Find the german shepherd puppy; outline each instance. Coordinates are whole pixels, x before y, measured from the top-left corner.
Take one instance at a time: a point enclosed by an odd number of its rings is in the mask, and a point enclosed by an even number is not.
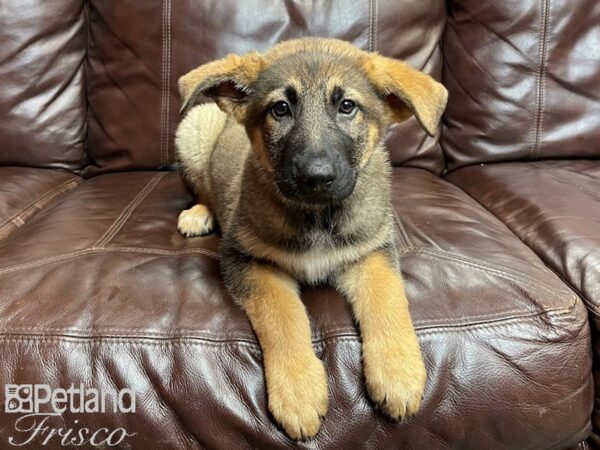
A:
[[[221,271],[228,291],[247,313],[262,349],[270,412],[291,438],[306,439],[315,435],[328,408],[327,374],[312,348],[309,319],[299,295],[299,285],[331,284],[348,299],[361,332],[364,374],[369,395],[391,418],[410,416],[418,410],[426,382],[426,372],[411,319],[394,244],[393,216],[390,201],[390,161],[382,140],[389,125],[414,115],[428,133],[434,135],[447,100],[447,90],[432,78],[399,61],[362,51],[346,42],[330,39],[307,38],[282,42],[263,54],[230,55],[192,70],[178,81],[186,115],[176,131],[176,144],[183,174],[201,202],[180,214],[177,229],[187,237],[211,233],[218,222],[222,234]],[[201,93],[213,99],[217,105],[193,106]]]

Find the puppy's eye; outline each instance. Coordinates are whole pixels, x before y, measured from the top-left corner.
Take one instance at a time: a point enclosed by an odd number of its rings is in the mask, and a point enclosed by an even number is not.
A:
[[[339,112],[343,114],[350,114],[356,109],[356,105],[353,101],[346,99],[340,103],[339,110]]]
[[[289,114],[290,110],[289,106],[286,102],[282,101],[279,101],[274,104],[271,107],[270,111],[274,118],[279,119]]]

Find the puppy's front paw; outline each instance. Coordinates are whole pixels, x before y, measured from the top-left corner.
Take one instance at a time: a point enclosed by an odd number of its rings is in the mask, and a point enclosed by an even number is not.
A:
[[[419,408],[424,392],[426,381],[426,371],[419,349],[407,352],[396,343],[388,346],[386,343],[374,344],[363,346],[363,362],[367,387],[370,396],[386,414],[397,420],[414,415]]]
[[[268,403],[270,412],[291,438],[300,440],[312,437],[319,431],[321,420],[328,410],[328,398],[327,377],[322,361],[313,355],[309,355],[305,358],[299,358],[292,360],[269,361],[267,372]]]
[[[197,204],[191,208],[181,212],[178,218],[178,231],[184,236],[189,238],[190,237],[200,236],[210,234],[214,229],[214,220],[211,212],[205,205]]]

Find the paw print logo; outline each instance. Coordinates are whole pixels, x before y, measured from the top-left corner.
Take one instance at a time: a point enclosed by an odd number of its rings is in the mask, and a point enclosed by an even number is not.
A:
[[[5,387],[5,413],[33,413],[33,390],[32,385],[23,385],[7,384]]]

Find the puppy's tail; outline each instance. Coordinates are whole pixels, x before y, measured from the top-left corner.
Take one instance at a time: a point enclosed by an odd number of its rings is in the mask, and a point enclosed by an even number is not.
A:
[[[227,119],[227,114],[220,110],[216,104],[210,103],[197,106],[191,109],[179,125],[175,134],[175,143],[180,164],[186,177],[196,191],[200,191],[203,184],[207,182],[207,176],[206,171],[210,157],[219,137],[224,129]]]

